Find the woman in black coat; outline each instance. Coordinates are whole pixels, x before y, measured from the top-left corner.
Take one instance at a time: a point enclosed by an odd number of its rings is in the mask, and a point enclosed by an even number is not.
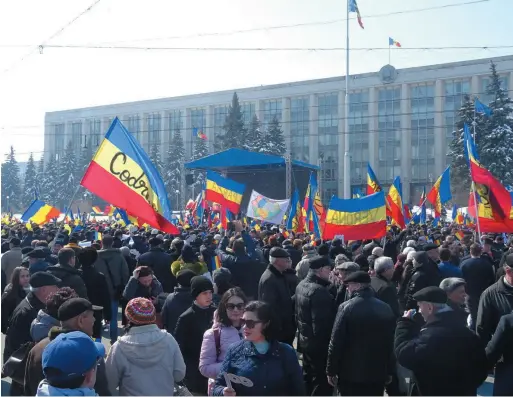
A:
[[[1,297],[1,332],[5,334],[7,330],[9,319],[17,306],[26,296],[25,288],[29,287],[30,276],[27,268],[19,266],[15,268],[12,274],[10,282],[6,287]]]

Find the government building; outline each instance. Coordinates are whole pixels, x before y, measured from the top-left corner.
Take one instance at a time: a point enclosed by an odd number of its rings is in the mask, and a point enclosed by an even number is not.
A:
[[[490,79],[490,60],[496,63],[503,88],[513,93],[513,55],[493,58],[401,69],[386,65],[377,72],[350,75],[349,114],[345,116],[345,78],[337,77],[239,89],[237,91],[247,124],[256,113],[264,129],[275,115],[280,120],[291,158],[321,166],[319,177],[323,202],[328,202],[332,195],[343,197],[345,134],[349,134],[349,150],[351,158],[351,186],[354,191],[365,188],[367,163],[373,167],[382,185],[387,189],[397,174],[402,178],[404,202],[417,204],[423,187],[429,188],[448,164],[448,148],[457,119],[457,113],[465,94],[476,95],[486,104],[490,99],[485,92]],[[207,135],[210,150],[213,154],[214,135],[221,132],[233,92],[225,91],[51,112],[45,114],[45,153],[60,154],[71,139],[78,149],[86,145],[96,148],[116,115],[147,151],[153,144],[158,144],[164,156],[173,133],[178,127],[183,135],[186,148],[186,161],[190,160],[194,142],[193,133],[197,129]],[[349,118],[349,131],[344,131],[345,117]]]

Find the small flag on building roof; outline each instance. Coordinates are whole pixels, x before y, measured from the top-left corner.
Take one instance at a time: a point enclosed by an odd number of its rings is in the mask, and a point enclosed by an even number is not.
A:
[[[389,38],[389,46],[395,46],[400,48],[401,46],[401,44],[397,41],[390,37]]]
[[[364,29],[364,27],[359,10],[357,4],[356,0],[349,0],[349,12],[355,12],[357,15],[357,19],[359,24],[362,29]]]

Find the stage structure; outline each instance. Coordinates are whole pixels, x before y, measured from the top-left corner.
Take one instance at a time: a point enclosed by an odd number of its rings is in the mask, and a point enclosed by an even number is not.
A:
[[[189,162],[184,165],[185,171],[200,170],[212,170],[236,181],[246,185],[246,190],[242,200],[241,209],[245,213],[252,190],[256,191],[270,198],[277,199],[283,199],[290,198],[293,191],[298,188],[300,197],[304,197],[308,184],[310,172],[318,172],[318,166],[295,160],[290,160],[290,156],[282,157],[233,148]],[[192,193],[192,197],[200,192],[197,186]]]

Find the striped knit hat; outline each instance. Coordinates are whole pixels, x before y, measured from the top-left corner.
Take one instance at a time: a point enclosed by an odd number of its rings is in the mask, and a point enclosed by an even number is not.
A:
[[[156,313],[155,308],[152,302],[148,299],[139,297],[140,298],[135,298],[129,301],[125,309],[125,315],[130,323],[137,325],[143,325],[154,324],[156,320]]]

